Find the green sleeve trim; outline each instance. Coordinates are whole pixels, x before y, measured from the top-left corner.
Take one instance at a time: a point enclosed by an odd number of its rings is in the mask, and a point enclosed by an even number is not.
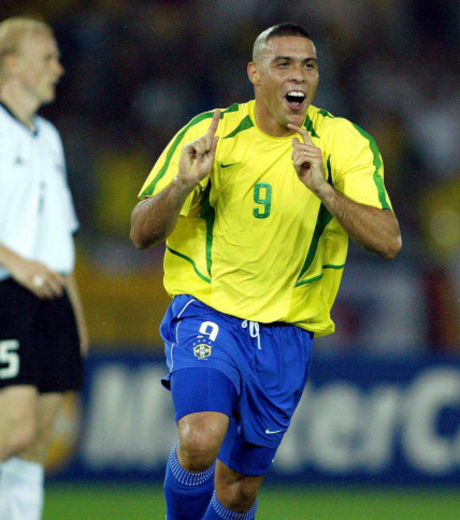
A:
[[[381,156],[377,145],[373,137],[357,125],[353,123],[353,125],[363,137],[369,141],[370,148],[373,154],[373,165],[375,166],[375,170],[373,176],[374,182],[376,186],[378,193],[379,200],[383,209],[392,211],[391,207],[386,197],[386,195],[383,178],[380,172],[383,165]]]
[[[316,132],[313,126],[313,123],[309,116],[307,116],[303,126],[305,127],[312,137],[320,138],[319,137],[319,136]]]
[[[332,173],[331,159],[331,155],[329,155],[327,159],[327,166],[328,176],[327,181],[332,185],[330,186],[334,187],[334,185]]]
[[[296,287],[307,284],[320,279],[323,277],[323,273],[320,274],[320,275],[304,280],[296,283],[295,286]]]
[[[230,133],[226,136],[223,138],[226,139],[232,138],[234,137],[239,133],[243,131],[253,127],[254,125],[248,114],[246,117],[242,119],[239,125]]]
[[[211,205],[209,200],[211,188],[211,180],[209,180],[201,200],[201,208],[199,216],[205,220],[206,226],[206,258],[207,272],[211,278],[212,264],[212,255],[213,235],[213,231],[215,219],[215,210]]]
[[[324,270],[325,269],[342,269],[344,268],[346,264],[345,263],[343,264],[338,265],[332,264],[326,264],[322,266]]]
[[[214,111],[210,111],[198,115],[191,120],[180,132],[173,141],[167,153],[166,159],[164,164],[161,168],[156,176],[140,195],[140,198],[150,196],[154,193],[156,186],[160,179],[164,176],[168,169],[173,155],[189,129],[202,121],[213,117]],[[223,118],[224,114],[239,111],[239,104],[235,103],[225,110],[221,112],[220,118]]]
[[[321,204],[319,210],[318,214],[317,221],[306,259],[298,277],[296,284],[296,286],[300,284],[300,280],[310,267],[316,254],[320,238],[324,230],[327,225],[333,218],[331,214],[323,204]]]
[[[307,116],[303,126],[308,130],[312,137],[316,137],[319,138],[319,136],[313,126],[313,122],[309,116]],[[331,113],[323,109],[321,109],[317,112],[324,117],[335,118]]]
[[[198,216],[204,220],[206,224],[206,241],[205,245],[206,265],[208,276],[199,271],[194,261],[188,256],[173,249],[167,245],[166,249],[173,254],[185,260],[191,264],[196,274],[203,280],[208,283],[211,283],[212,255],[213,234],[213,230],[215,218],[215,211],[209,201],[209,197],[211,189],[211,182],[209,181],[203,194],[200,204],[201,205],[200,212]]]
[[[328,110],[320,109],[318,113],[323,116],[326,117],[333,118],[336,116],[333,116],[330,112],[326,111]]]
[[[211,280],[200,272],[197,268],[195,263],[192,259],[185,255],[173,249],[166,245],[166,249],[171,253],[185,260],[191,264],[196,274],[203,280],[208,283],[212,282],[211,281]]]
[[[160,179],[164,176],[167,171],[173,155],[179,145],[183,139],[188,130],[205,119],[212,118],[214,112],[207,112],[197,116],[190,121],[189,124],[184,127],[176,137],[170,147],[167,153],[166,159],[164,164],[156,176],[146,189],[142,192],[141,197],[150,196],[154,193],[156,186]]]
[[[295,286],[296,287],[310,283],[318,280],[322,278],[323,277],[323,273],[321,273],[321,274],[311,278],[300,281],[302,282],[297,282]],[[345,264],[340,265],[326,264],[327,265],[322,265],[323,269],[334,269],[339,270],[344,268]]]
[[[234,103],[229,107],[221,112],[220,120],[221,119],[222,119],[224,115],[225,114],[239,111],[240,106],[238,103]]]

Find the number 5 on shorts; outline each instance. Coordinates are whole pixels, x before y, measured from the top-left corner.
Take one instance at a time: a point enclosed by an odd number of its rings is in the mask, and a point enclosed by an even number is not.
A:
[[[0,340],[0,365],[6,364],[6,367],[0,368],[0,379],[6,379],[13,378],[17,376],[19,372],[20,360],[17,350],[19,349],[19,341],[15,339],[11,339],[7,340]]]

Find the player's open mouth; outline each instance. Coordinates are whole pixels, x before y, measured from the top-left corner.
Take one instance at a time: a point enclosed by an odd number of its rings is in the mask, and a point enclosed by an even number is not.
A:
[[[290,109],[296,111],[300,110],[303,106],[306,96],[304,92],[296,90],[292,90],[287,93],[284,97]]]

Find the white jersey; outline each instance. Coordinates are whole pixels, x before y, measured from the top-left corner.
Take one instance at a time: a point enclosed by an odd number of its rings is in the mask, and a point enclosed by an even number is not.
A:
[[[62,274],[67,274],[73,271],[75,257],[73,233],[79,228],[67,180],[62,142],[56,128],[49,122],[37,115],[34,120],[35,130],[31,131],[15,117],[4,105],[0,103],[0,243],[25,258],[43,263],[53,270]],[[9,277],[9,272],[0,264],[0,280]]]

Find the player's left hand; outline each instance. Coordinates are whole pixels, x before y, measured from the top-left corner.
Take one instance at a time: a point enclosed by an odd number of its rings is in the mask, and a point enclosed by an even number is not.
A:
[[[288,124],[289,128],[296,131],[302,138],[303,142],[296,137],[292,139],[293,148],[292,153],[292,158],[295,169],[300,180],[313,192],[319,196],[325,187],[328,186],[325,176],[322,159],[322,153],[320,149],[314,146],[309,134],[305,129],[292,124]]]

